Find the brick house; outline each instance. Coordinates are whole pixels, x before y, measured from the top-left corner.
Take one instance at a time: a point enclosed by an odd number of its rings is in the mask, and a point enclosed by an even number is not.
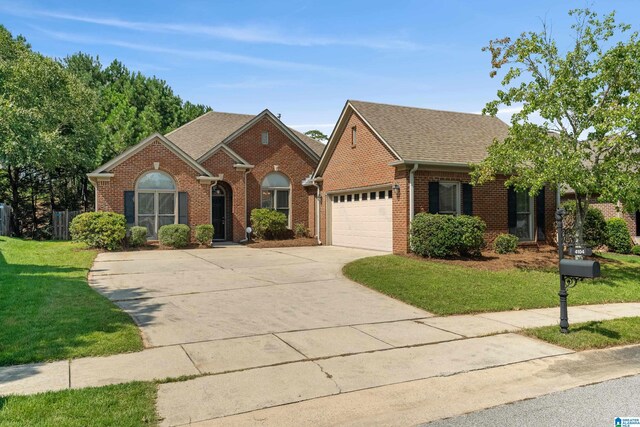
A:
[[[286,126],[267,109],[256,116],[250,115],[209,112],[165,135],[154,134],[124,152],[88,175],[96,190],[95,210],[123,213],[129,225],[140,225],[148,227],[150,240],[156,238],[159,227],[166,224],[181,223],[189,225],[193,229],[198,224],[214,224],[216,240],[240,241],[244,239],[251,209],[262,207],[274,208],[288,216],[289,226],[300,223],[310,226],[309,197],[307,189],[301,182],[314,171],[324,145]]]
[[[551,239],[554,232],[554,213],[556,206],[556,188],[545,188],[535,197],[506,188],[503,177],[484,185],[471,187],[468,164],[478,162],[486,156],[486,150],[495,138],[505,138],[509,127],[497,118],[482,115],[431,110],[348,100],[313,175],[305,184],[314,187],[318,214],[311,220],[322,243],[406,253],[409,249],[409,225],[415,214],[422,212],[477,215],[487,223],[487,240],[492,240],[498,233],[511,233],[518,236],[523,244]]]

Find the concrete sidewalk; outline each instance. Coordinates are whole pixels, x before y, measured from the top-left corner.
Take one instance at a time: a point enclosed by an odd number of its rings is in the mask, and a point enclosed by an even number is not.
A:
[[[538,341],[507,333],[523,328],[558,324],[556,308],[447,317],[431,317],[391,322],[371,323],[268,334],[152,348],[140,352],[103,357],[86,358],[42,364],[23,365],[0,368],[0,395],[15,394],[29,394],[47,391],[122,383],[138,380],[145,381],[185,376],[218,375],[161,387],[161,396],[184,393],[194,384],[207,389],[210,380],[218,390],[223,377],[243,376],[242,370],[257,375],[260,368],[264,368],[268,379],[270,372],[301,370],[309,375],[308,380],[320,379],[317,390],[341,392],[446,374],[484,368],[569,352]],[[633,316],[640,316],[640,303],[627,303],[570,307],[570,318],[573,322]],[[230,410],[217,410],[208,418],[231,414]],[[267,404],[252,403],[245,410],[270,406]],[[286,403],[286,395],[279,402]],[[443,361],[437,358],[445,354]]]

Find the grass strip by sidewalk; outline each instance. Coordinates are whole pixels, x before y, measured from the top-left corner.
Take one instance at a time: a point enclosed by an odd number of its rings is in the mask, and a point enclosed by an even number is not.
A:
[[[393,255],[387,255],[360,259],[346,265],[342,271],[348,278],[382,293],[438,315],[446,315],[552,307],[558,305],[558,273],[549,270],[513,269],[497,271],[486,271],[463,266],[425,260],[419,260]],[[606,254],[607,262],[602,264],[602,278],[591,281],[584,281],[570,291],[570,304],[574,305],[640,301],[640,287],[637,282],[640,275],[640,257]]]
[[[593,349],[600,349],[617,346],[636,344],[640,343],[640,317],[629,317],[609,320],[587,322],[570,325],[569,334],[562,334],[558,326],[543,327],[526,329],[520,332],[526,336],[537,338],[552,344],[578,351]]]
[[[102,426],[117,426],[121,427],[154,426],[158,422],[155,406],[157,392],[156,383],[137,382],[118,385],[43,393],[29,396],[14,396],[0,397],[0,426],[63,426],[67,427]]]
[[[129,316],[106,298],[94,291],[87,283],[87,273],[96,255],[96,251],[83,249],[82,245],[69,242],[53,241],[33,241],[0,237],[0,366],[40,362],[80,357],[106,355],[141,350],[143,346],[137,327]]]

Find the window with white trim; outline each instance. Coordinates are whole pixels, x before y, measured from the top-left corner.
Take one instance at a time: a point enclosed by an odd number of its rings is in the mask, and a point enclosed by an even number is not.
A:
[[[442,214],[457,215],[461,214],[461,199],[460,182],[453,182],[439,181],[439,202],[438,204],[439,208],[438,213]]]
[[[357,130],[356,126],[353,126],[351,130],[352,130],[352,137],[351,144],[352,146],[356,146],[357,138]]]
[[[275,210],[281,212],[286,215],[290,225],[291,224],[290,215],[290,199],[291,189],[289,179],[283,174],[276,172],[272,172],[263,179],[261,186],[261,207]]]
[[[269,132],[267,131],[263,131],[261,135],[261,143],[264,145],[268,145],[269,143]]]
[[[152,239],[157,238],[158,230],[164,225],[173,224],[177,223],[177,216],[178,212],[177,205],[178,201],[176,185],[172,177],[165,173],[160,171],[151,171],[139,178],[136,185],[136,225],[146,227],[148,231],[148,237]]]
[[[521,241],[530,241],[534,240],[534,199],[526,192],[516,192],[516,216],[517,220],[515,234]]]

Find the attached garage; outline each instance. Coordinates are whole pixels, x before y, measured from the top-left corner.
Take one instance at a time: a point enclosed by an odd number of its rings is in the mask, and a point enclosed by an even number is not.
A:
[[[386,251],[392,251],[392,191],[388,189],[377,189],[379,190],[357,191],[331,195],[331,209],[330,232],[332,245]]]

